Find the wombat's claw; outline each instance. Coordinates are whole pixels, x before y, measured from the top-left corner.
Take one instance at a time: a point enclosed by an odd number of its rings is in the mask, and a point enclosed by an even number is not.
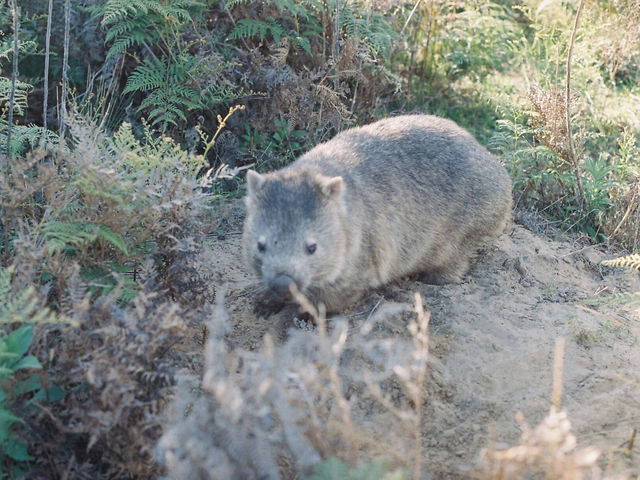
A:
[[[295,327],[301,330],[310,331],[315,331],[317,328],[310,315],[305,313],[298,316],[294,317],[293,322]]]

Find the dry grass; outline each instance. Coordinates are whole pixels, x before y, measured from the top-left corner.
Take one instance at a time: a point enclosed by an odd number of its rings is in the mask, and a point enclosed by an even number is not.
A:
[[[229,315],[220,296],[209,328],[202,379],[189,374],[183,376],[170,415],[170,423],[159,444],[162,457],[170,478],[255,478],[261,474],[271,478],[282,478],[281,465],[285,464],[304,477],[324,459],[336,457],[354,466],[368,459],[383,455],[392,460],[392,466],[402,466],[413,471],[413,478],[422,478],[421,416],[428,351],[428,315],[423,309],[420,297],[416,296],[415,307],[401,306],[398,311],[413,312],[413,320],[408,324],[411,340],[371,337],[371,329],[384,315],[374,316],[358,330],[350,331],[344,319],[328,325],[323,314],[305,301],[305,306],[317,323],[317,332],[293,331],[284,344],[278,345],[267,335],[260,351],[246,351],[229,345],[224,338],[231,327]],[[384,384],[395,384],[396,392],[388,391]]]
[[[585,478],[597,479],[602,478],[597,462],[601,452],[596,448],[590,447],[578,449],[576,439],[572,432],[567,412],[552,405],[549,413],[541,423],[532,429],[526,422],[523,415],[519,413],[516,418],[523,432],[520,444],[509,448],[500,449],[495,447],[488,448],[482,454],[484,467],[478,478],[493,479],[544,478],[558,480],[581,480]]]

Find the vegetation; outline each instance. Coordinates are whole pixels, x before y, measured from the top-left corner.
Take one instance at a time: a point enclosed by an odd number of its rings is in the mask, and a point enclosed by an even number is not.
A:
[[[517,210],[535,210],[565,230],[581,232],[594,243],[608,243],[637,252],[640,235],[640,1],[631,0],[580,2],[433,1],[297,0],[100,0],[59,2],[0,0],[0,478],[154,478],[165,472],[192,478],[205,462],[192,456],[209,454],[181,441],[206,420],[211,433],[238,443],[199,445],[215,447],[220,477],[240,467],[239,452],[269,446],[257,467],[277,478],[283,451],[298,471],[319,478],[419,478],[420,447],[381,453],[364,440],[369,433],[350,416],[341,389],[349,374],[340,370],[339,337],[298,335],[276,352],[225,351],[224,334],[230,327],[219,310],[211,322],[214,291],[199,246],[216,226],[218,206],[242,188],[239,173],[250,167],[266,170],[283,166],[306,149],[349,126],[398,112],[421,111],[449,117],[463,125],[500,157],[512,175]],[[349,377],[374,401],[410,425],[419,420],[420,387],[398,373],[410,367],[424,376],[422,363],[389,354],[375,381]],[[324,352],[305,388],[319,399],[303,406],[328,423],[268,424],[289,414],[303,422],[302,405],[281,412],[292,393],[287,383],[259,383],[277,377],[277,368],[303,353],[305,343]],[[192,353],[178,353],[176,338],[193,338],[193,331],[209,333],[206,363],[199,371]],[[390,408],[376,386],[385,381],[399,382],[406,402],[401,411]],[[383,453],[392,458],[361,463],[356,451],[373,456]],[[611,264],[639,268],[637,254]],[[356,336],[363,353],[383,348]],[[162,444],[164,464],[152,461],[157,442]],[[410,352],[418,347],[398,343],[392,347]],[[235,394],[255,401],[237,406]],[[418,321],[410,335],[422,342]],[[190,377],[177,375],[182,367],[193,369]],[[184,409],[198,413],[182,420]]]

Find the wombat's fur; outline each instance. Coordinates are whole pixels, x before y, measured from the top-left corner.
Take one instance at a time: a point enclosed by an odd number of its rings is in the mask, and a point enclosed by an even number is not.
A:
[[[249,263],[260,277],[265,286],[281,297],[287,297],[292,282],[315,302],[323,302],[329,311],[336,311],[360,298],[365,291],[412,273],[423,272],[436,283],[459,281],[468,268],[471,255],[482,242],[499,234],[505,227],[511,211],[511,178],[497,160],[466,131],[449,120],[427,115],[407,115],[384,119],[372,124],[344,131],[331,140],[315,147],[286,168],[266,175],[248,171],[247,214],[244,227],[244,250]]]

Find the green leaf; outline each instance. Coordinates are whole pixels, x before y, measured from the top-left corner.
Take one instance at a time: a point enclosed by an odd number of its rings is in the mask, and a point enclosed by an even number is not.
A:
[[[52,403],[59,401],[63,399],[67,396],[67,392],[62,388],[54,385],[55,386],[53,386],[47,390],[47,400]]]
[[[0,381],[10,376],[14,373],[12,369],[2,366],[0,366]]]
[[[312,54],[310,40],[305,37],[300,36],[296,36],[294,37],[290,37],[294,42],[296,44],[302,48],[306,52],[311,55]]]
[[[309,480],[340,480],[349,478],[349,466],[337,458],[329,458],[320,464],[311,476]]]
[[[9,334],[5,340],[8,352],[12,352],[21,357],[26,353],[31,343],[32,337],[32,325],[24,325]]]
[[[32,355],[21,358],[13,367],[14,372],[15,371],[26,368],[42,369],[42,366],[36,357]]]
[[[34,458],[28,454],[27,445],[23,442],[14,438],[15,439],[9,439],[5,449],[5,453],[15,461],[27,461],[34,460]]]
[[[122,253],[128,256],[129,254],[127,249],[126,242],[122,235],[114,232],[109,228],[105,226],[101,225],[97,229],[97,235],[101,238],[115,247]]]
[[[295,130],[291,133],[291,137],[294,138],[302,138],[307,137],[308,133],[306,131],[302,130]]]
[[[20,395],[26,393],[32,392],[41,388],[41,380],[39,375],[34,375],[19,383],[15,390],[13,391],[14,396]]]
[[[19,355],[13,352],[1,351],[0,352],[0,361],[3,365],[6,364],[10,363],[10,361],[20,357],[19,356]],[[0,347],[2,347],[6,348],[6,344],[0,343]]]
[[[23,423],[25,422],[20,418],[15,415],[10,411],[6,408],[0,407],[0,436],[1,438],[2,426],[9,426],[14,423],[18,422]]]

